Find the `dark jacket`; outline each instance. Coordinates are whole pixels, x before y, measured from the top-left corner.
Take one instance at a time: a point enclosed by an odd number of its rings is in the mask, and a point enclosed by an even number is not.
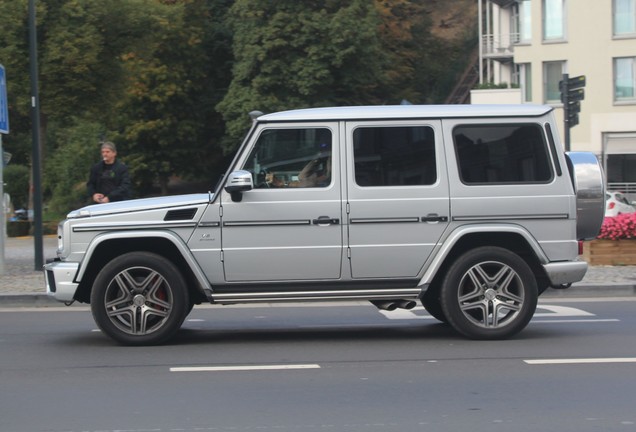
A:
[[[125,200],[131,198],[131,183],[129,173],[126,165],[116,159],[111,169],[113,178],[114,188],[110,191],[104,191],[104,187],[102,184],[102,172],[104,171],[105,163],[101,161],[92,166],[87,184],[87,188],[90,198],[96,193],[101,193],[107,196],[111,202]]]

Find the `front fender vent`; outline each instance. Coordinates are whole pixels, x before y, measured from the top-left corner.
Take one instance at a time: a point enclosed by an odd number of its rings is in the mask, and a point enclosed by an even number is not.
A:
[[[167,212],[164,218],[164,221],[175,221],[192,220],[197,212],[197,208],[186,208],[188,209],[171,210]]]

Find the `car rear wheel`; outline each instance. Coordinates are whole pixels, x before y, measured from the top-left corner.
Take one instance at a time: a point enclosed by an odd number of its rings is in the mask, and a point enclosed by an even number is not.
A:
[[[527,326],[536,309],[538,293],[536,280],[530,268],[524,260],[514,253],[506,249],[497,247],[480,247],[463,254],[450,267],[443,282],[440,300],[444,314],[450,324],[459,332],[468,337],[476,339],[503,339],[514,335]]]
[[[102,331],[118,342],[128,345],[153,345],[163,343],[176,334],[189,311],[189,299],[184,279],[175,265],[165,258],[156,254],[144,252],[133,252],[122,255],[105,265],[96,278],[91,295],[91,308],[94,319]]]

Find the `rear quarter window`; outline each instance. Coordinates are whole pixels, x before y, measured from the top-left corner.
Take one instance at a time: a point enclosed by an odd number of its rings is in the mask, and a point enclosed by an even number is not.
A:
[[[453,129],[453,140],[458,163],[461,181],[468,185],[501,184],[521,184],[544,183],[550,182],[553,177],[553,173],[543,130],[539,124],[515,124],[459,125]]]

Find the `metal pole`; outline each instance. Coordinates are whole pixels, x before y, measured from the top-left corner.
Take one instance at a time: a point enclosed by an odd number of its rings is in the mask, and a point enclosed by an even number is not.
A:
[[[3,182],[4,156],[2,141],[3,134],[0,132],[0,157],[3,157],[0,161],[0,197],[2,200],[2,205],[0,205],[1,210],[0,221],[2,228],[0,232],[0,275],[4,275],[5,271],[5,248],[6,222],[5,217],[6,213],[4,196]]]
[[[32,135],[32,166],[33,188],[33,205],[34,217],[33,221],[34,237],[34,266],[35,270],[41,270],[43,266],[42,212],[41,173],[40,150],[40,126],[38,82],[37,43],[36,20],[35,0],[29,0],[29,45],[30,61],[31,103]]]
[[[490,17],[491,5],[490,0],[487,0],[486,5],[486,31],[489,42],[488,45],[490,54],[494,51],[492,51],[494,40],[491,27],[491,15]],[[493,80],[491,68],[492,66],[492,61],[489,57],[486,64],[487,68],[487,75],[486,79],[489,84]]]
[[[570,151],[570,134],[569,111],[569,105],[568,84],[569,74],[562,74],[562,82],[561,89],[563,107],[564,125],[564,139],[565,151]]]
[[[483,20],[482,13],[482,0],[478,0],[478,30],[479,36],[478,34],[479,64],[479,83],[483,85],[483,27],[482,18]]]

